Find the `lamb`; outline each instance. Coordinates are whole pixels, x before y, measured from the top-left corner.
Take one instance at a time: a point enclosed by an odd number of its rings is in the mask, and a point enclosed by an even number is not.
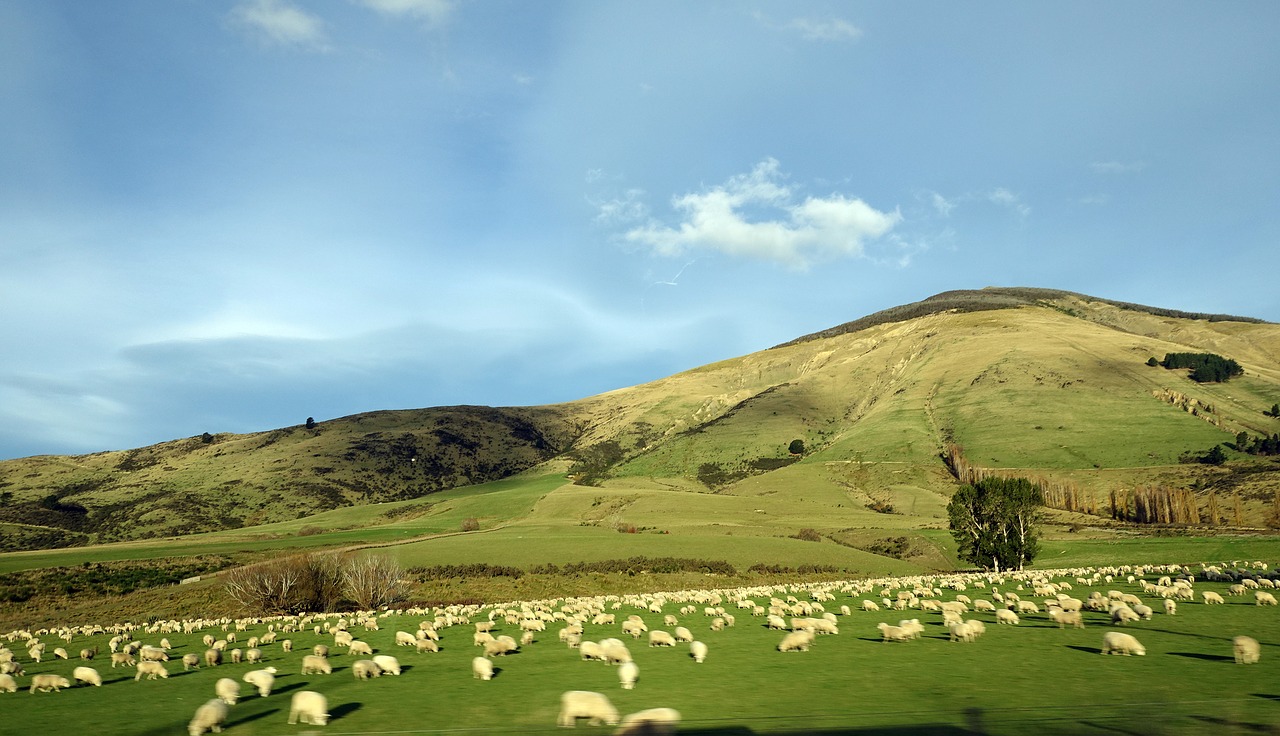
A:
[[[614,736],[669,736],[676,733],[676,728],[681,720],[681,714],[673,708],[653,708],[628,715],[622,719],[618,729],[614,732]]]
[[[1257,640],[1247,636],[1237,636],[1232,639],[1233,651],[1236,664],[1253,664],[1259,662],[1260,658],[1260,645]]]
[[[220,700],[229,705],[235,705],[238,700],[240,687],[238,682],[230,678],[220,678],[215,684],[215,693]]]
[[[779,652],[798,651],[807,651],[813,640],[814,636],[811,632],[804,630],[789,632],[776,647]]]
[[[198,669],[200,661],[200,655],[193,653],[188,653],[183,655],[182,660],[184,671],[188,671],[193,668],[197,668]]]
[[[561,695],[561,707],[556,724],[562,727],[574,727],[578,718],[587,718],[590,725],[616,725],[619,720],[618,711],[603,694],[589,691],[567,691]]]
[[[652,647],[664,646],[669,647],[674,646],[676,642],[675,638],[668,632],[660,630],[653,630],[649,632],[649,646]]]
[[[1202,595],[1205,605],[1220,604],[1225,604],[1223,597],[1218,593],[1211,591],[1203,591]]]
[[[315,655],[304,655],[302,662],[301,674],[305,675],[316,674],[332,674],[332,666],[327,658]]]
[[[159,677],[163,679],[168,679],[168,674],[162,662],[156,661],[139,661],[136,666],[136,670],[135,681],[139,681],[145,674],[149,680],[153,680]]]
[[[102,683],[101,675],[94,668],[85,666],[78,666],[73,671],[73,679],[78,682],[82,682],[86,684],[100,687]]]
[[[1107,632],[1104,636],[1101,654],[1116,654],[1144,656],[1146,652],[1144,647],[1130,634],[1118,632]]]
[[[375,655],[373,661],[381,669],[383,673],[395,676],[401,675],[401,667],[396,657],[388,655]]]
[[[1260,606],[1264,605],[1275,606],[1277,605],[1277,599],[1269,592],[1259,590],[1254,592],[1256,603],[1256,605]]]
[[[473,657],[472,666],[473,677],[485,681],[491,680],[493,676],[493,666],[491,661],[484,657]]]
[[[202,736],[207,730],[218,734],[222,729],[222,724],[226,722],[228,715],[228,708],[226,702],[215,698],[206,702],[197,709],[193,718],[188,725],[188,732],[190,736]]]
[[[327,725],[330,716],[328,709],[327,700],[323,694],[313,691],[299,691],[292,696],[288,723],[292,725],[300,721],[305,724],[318,725]]]
[[[38,690],[45,692],[57,692],[62,688],[69,688],[71,685],[67,678],[53,674],[37,674],[32,676],[31,684],[29,692],[33,694]]]
[[[242,680],[256,687],[258,692],[261,697],[268,697],[274,684],[274,676],[277,671],[275,667],[268,667],[264,669],[250,671],[243,676]]]
[[[633,662],[624,662],[618,669],[618,676],[622,689],[634,689],[638,676],[638,666]]]
[[[998,609],[996,612],[996,620],[997,624],[1017,625],[1019,623],[1019,619],[1016,613],[1008,609]]]
[[[696,663],[702,663],[704,662],[708,652],[708,648],[705,643],[698,641],[694,641],[690,643],[690,654]]]
[[[352,666],[352,671],[353,675],[356,680],[366,680],[382,676],[382,670],[380,666],[372,660],[357,660]]]
[[[5,673],[0,673],[0,692],[16,692],[17,686],[15,679],[12,675]]]

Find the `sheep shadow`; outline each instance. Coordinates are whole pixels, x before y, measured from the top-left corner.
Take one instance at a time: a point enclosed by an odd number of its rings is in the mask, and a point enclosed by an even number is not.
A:
[[[1093,647],[1088,647],[1076,645],[1068,645],[1067,649],[1070,649],[1086,653],[1095,654],[1101,654],[1102,652],[1101,648]]]
[[[346,702],[329,709],[330,721],[338,720],[359,710],[363,706],[358,702]]]
[[[985,731],[948,724],[937,724],[922,723],[893,726],[851,727],[839,727],[820,729],[810,729],[802,732],[811,736],[985,736]],[[773,731],[757,731],[745,726],[720,726],[722,727],[692,728],[681,727],[679,733],[683,736],[763,736]],[[789,729],[779,733],[797,733]]]
[[[307,683],[301,682],[295,682],[279,687],[274,687],[271,693],[276,694],[287,693],[292,691],[301,689],[307,686]]]
[[[233,720],[229,719],[224,725],[224,727],[230,727],[259,720],[282,712],[281,708],[271,708],[247,715]]]
[[[1270,734],[1274,733],[1273,727],[1269,724],[1251,723],[1210,716],[1198,715],[1190,715],[1191,719],[1210,724],[1218,728],[1234,727],[1248,731],[1266,734]]]
[[[1209,661],[1222,662],[1229,662],[1234,663],[1234,657],[1230,656],[1192,652],[1168,652],[1169,655]]]
[[[1275,694],[1263,693],[1252,693],[1251,696],[1275,701],[1280,702],[1280,695]]]

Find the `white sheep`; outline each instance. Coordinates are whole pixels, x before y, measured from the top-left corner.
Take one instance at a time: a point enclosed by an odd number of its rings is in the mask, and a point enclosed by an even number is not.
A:
[[[164,679],[168,679],[168,674],[162,662],[156,661],[139,661],[136,666],[136,670],[135,681],[139,681],[145,674],[149,680],[154,680],[158,677]]]
[[[188,653],[183,655],[182,660],[184,672],[194,668],[199,668],[200,659],[200,655],[195,653]]]
[[[681,714],[673,708],[653,708],[627,715],[623,718],[613,736],[669,736],[676,733],[676,728],[681,720]]]
[[[332,666],[327,658],[312,654],[303,656],[301,674],[305,675],[318,674],[332,674]]]
[[[910,641],[913,637],[911,632],[898,626],[891,625],[882,621],[877,626],[882,635],[882,642],[887,643],[893,641],[905,642]]]
[[[288,723],[292,725],[299,722],[314,725],[327,725],[330,717],[327,700],[323,694],[313,691],[299,691],[292,696]]]
[[[976,640],[976,635],[971,627],[967,623],[961,622],[962,623],[953,624],[949,627],[950,641],[955,642],[972,642]]]
[[[16,692],[17,686],[15,679],[12,675],[5,673],[0,673],[0,692]]]
[[[388,655],[377,655],[373,657],[373,662],[379,666],[383,673],[395,676],[401,675],[401,667],[396,657]]]
[[[1104,636],[1101,654],[1116,654],[1144,656],[1146,651],[1134,636],[1126,633],[1116,632],[1107,632]]]
[[[1211,591],[1203,591],[1202,594],[1203,600],[1205,605],[1220,604],[1225,604],[1223,597],[1218,593]]]
[[[619,640],[613,639],[607,639],[600,642],[601,648],[607,664],[618,665],[624,662],[632,661],[632,656],[625,644]]]
[[[485,681],[491,680],[493,676],[493,666],[491,661],[484,657],[473,657],[472,666],[473,678]]]
[[[220,678],[215,684],[215,693],[220,700],[229,705],[235,705],[238,701],[240,690],[240,686],[238,682],[231,678]]]
[[[703,663],[708,653],[708,648],[705,643],[698,641],[694,641],[690,643],[690,654],[696,663]]]
[[[995,614],[997,624],[1017,625],[1019,623],[1019,619],[1017,615],[1014,611],[1007,609],[998,609]]]
[[[567,691],[561,695],[561,707],[556,724],[562,727],[574,727],[578,718],[587,718],[590,725],[616,725],[619,720],[618,712],[606,696],[598,692],[582,691]]]
[[[687,627],[679,626],[675,628],[674,633],[675,641],[683,643],[692,642],[694,638],[691,632]]]
[[[32,678],[29,692],[33,694],[38,690],[45,692],[57,692],[62,688],[68,688],[71,686],[70,682],[67,678],[54,674],[34,674]]]
[[[211,667],[220,665],[222,660],[222,650],[216,649],[207,649],[204,654],[205,665]],[[112,657],[113,665],[114,668],[117,655],[113,653]]]
[[[430,652],[439,652],[439,646],[435,641],[428,638],[425,638],[419,639],[415,642],[415,650],[417,653],[421,653],[425,651]]]
[[[672,647],[676,644],[675,638],[668,632],[661,630],[653,630],[649,632],[649,647],[656,647],[661,646]]]
[[[216,698],[208,701],[198,707],[192,719],[188,725],[188,732],[190,736],[202,736],[207,730],[219,734],[222,730],[222,724],[226,722],[228,715],[228,708],[225,702]]]
[[[808,651],[809,647],[812,643],[814,636],[811,631],[803,630],[789,632],[776,647],[779,652],[798,651]]]
[[[73,679],[78,682],[82,682],[86,684],[100,687],[102,683],[101,675],[94,668],[86,666],[78,666],[73,671]]]
[[[130,653],[126,652],[115,652],[111,654],[112,668],[119,666],[125,666],[132,667],[136,665],[136,661]]]
[[[268,668],[248,672],[242,678],[243,681],[252,685],[256,688],[261,697],[268,697],[272,689],[274,682],[274,676],[277,671],[276,667],[266,667]]]
[[[380,666],[372,660],[365,659],[363,660],[358,660],[352,664],[352,671],[353,675],[356,680],[366,680],[382,676],[382,670]]]
[[[1164,599],[1164,605],[1165,613],[1168,615],[1176,615],[1177,605],[1176,601],[1169,599]]]
[[[1119,605],[1112,609],[1112,624],[1126,625],[1131,622],[1140,620],[1140,616],[1133,610],[1126,605]]]
[[[1277,606],[1277,599],[1269,592],[1259,590],[1254,592],[1256,605],[1260,606],[1264,605]]]
[[[599,660],[604,661],[606,657],[600,644],[592,641],[581,641],[579,647],[580,654],[582,660]]]
[[[985,623],[976,619],[963,621],[970,629],[975,639],[980,637],[985,634],[986,630]]]
[[[630,690],[634,688],[638,678],[638,666],[633,662],[624,662],[618,669],[618,676],[622,688]]]
[[[1139,604],[1132,607],[1135,614],[1144,620],[1151,620],[1153,616],[1154,612],[1152,608],[1144,604]]]
[[[1260,645],[1257,640],[1247,636],[1237,636],[1232,639],[1233,651],[1236,664],[1253,664],[1259,662],[1260,658]]]
[[[372,656],[374,652],[369,644],[360,640],[354,640],[349,644],[348,655],[361,655]]]
[[[1049,613],[1050,618],[1058,624],[1060,628],[1064,628],[1069,625],[1075,628],[1084,628],[1083,617],[1079,611],[1068,611],[1055,609],[1051,609]]]

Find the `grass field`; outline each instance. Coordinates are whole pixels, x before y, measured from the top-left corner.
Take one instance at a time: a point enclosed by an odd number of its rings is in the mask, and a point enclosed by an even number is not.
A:
[[[878,587],[824,604],[829,612],[850,604],[855,612],[839,617],[840,635],[819,637],[809,652],[780,653],[773,649],[782,636],[728,601],[722,604],[737,617],[736,626],[712,632],[701,602],[686,616],[674,599],[663,607],[711,648],[707,662],[695,665],[684,648],[651,648],[626,638],[641,674],[635,690],[620,690],[613,666],[584,661],[557,641],[556,623],[518,654],[496,659],[497,676],[487,683],[470,677],[472,627],[464,624],[443,630],[440,653],[416,654],[393,645],[395,630],[415,631],[425,616],[384,616],[377,632],[351,626],[358,638],[401,660],[404,673],[359,683],[350,676],[351,657],[334,651],[332,676],[298,674],[303,651],[333,638],[307,630],[289,633],[295,652],[285,655],[278,644],[263,647],[264,664],[279,668],[274,693],[262,699],[242,685],[243,700],[232,709],[226,734],[317,733],[315,728],[285,725],[290,695],[302,689],[326,694],[334,719],[323,732],[333,734],[412,733],[553,733],[560,692],[576,689],[604,692],[623,714],[650,707],[675,707],[685,718],[679,733],[723,736],[772,733],[1107,734],[1120,733],[1263,733],[1280,719],[1280,679],[1275,672],[1280,651],[1280,611],[1231,596],[1222,607],[1184,601],[1174,616],[1159,615],[1127,627],[1148,648],[1146,657],[1099,656],[1105,614],[1086,613],[1087,628],[1060,630],[1041,614],[1024,615],[1019,626],[996,626],[990,614],[969,614],[987,623],[987,634],[973,644],[950,643],[936,613],[861,612],[859,601],[880,599]],[[34,734],[90,729],[97,734],[180,734],[197,706],[212,696],[216,678],[240,678],[253,666],[229,664],[187,672],[171,660],[169,680],[134,682],[132,671],[112,670],[101,658],[94,663],[105,678],[103,688],[76,687],[60,693],[3,695],[4,722]],[[926,625],[923,638],[909,643],[882,644],[875,624],[916,617]],[[1261,663],[1241,667],[1232,662],[1230,637],[1246,633],[1264,644]],[[19,653],[28,673],[59,673],[68,676],[77,662],[46,659],[37,665]],[[199,633],[169,635],[173,657],[204,649]],[[1083,599],[1089,590],[1142,592],[1122,578],[1070,591]],[[46,635],[48,646],[107,648],[105,634],[64,642]],[[620,627],[586,624],[585,639],[619,636]],[[624,604],[614,613],[640,615],[656,630],[662,616]],[[262,622],[239,634],[240,641],[267,631]],[[805,592],[778,587],[772,594],[807,599]],[[139,640],[156,645],[163,634],[138,631]],[[1225,592],[1225,584],[1197,583],[1197,589]],[[500,619],[498,633],[520,632]],[[758,590],[754,600],[767,605],[768,592]],[[584,734],[612,732],[583,724]],[[984,586],[966,593],[982,597]]]

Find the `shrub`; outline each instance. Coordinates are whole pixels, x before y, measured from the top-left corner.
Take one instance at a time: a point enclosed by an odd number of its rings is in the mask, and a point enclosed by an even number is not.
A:
[[[480,524],[477,518],[473,517],[468,517],[461,522],[461,530],[464,532],[469,532],[478,530],[480,528]]]
[[[798,533],[792,536],[793,538],[805,541],[818,542],[822,541],[822,537],[814,528],[802,528]]]

